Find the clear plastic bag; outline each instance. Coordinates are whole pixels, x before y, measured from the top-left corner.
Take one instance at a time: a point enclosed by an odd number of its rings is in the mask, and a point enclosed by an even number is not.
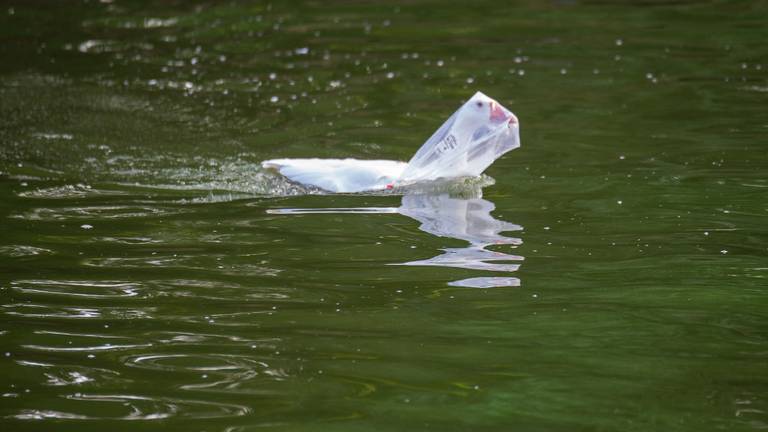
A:
[[[442,178],[478,176],[501,155],[520,146],[518,120],[511,112],[481,92],[477,92],[444,123],[422,146],[411,159],[397,181],[398,185]]]

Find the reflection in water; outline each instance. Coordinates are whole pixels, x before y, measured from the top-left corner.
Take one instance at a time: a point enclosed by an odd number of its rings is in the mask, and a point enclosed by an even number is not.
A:
[[[502,232],[523,230],[521,226],[493,218],[490,213],[496,208],[493,203],[481,198],[454,198],[445,193],[437,195],[405,195],[398,212],[421,222],[421,230],[440,237],[449,237],[467,241],[471,244],[467,247],[443,249],[444,253],[428,259],[403,263],[402,265],[419,266],[440,266],[501,272],[515,272],[519,265],[507,261],[522,261],[523,257],[485,249],[492,245],[518,245],[522,243],[520,239],[501,235]],[[520,282],[517,277],[478,277],[454,281],[449,285],[482,288],[505,286],[519,286]]]
[[[520,265],[509,261],[521,262],[524,257],[488,250],[491,245],[507,245],[513,248],[522,243],[520,239],[501,235],[502,232],[523,230],[521,226],[511,223],[495,219],[491,214],[495,207],[493,203],[480,197],[482,191],[478,188],[474,191],[475,198],[454,197],[447,193],[429,194],[410,194],[403,196],[401,206],[397,208],[381,207],[353,208],[297,209],[271,209],[268,213],[281,214],[333,213],[398,213],[415,219],[421,223],[419,229],[435,236],[453,238],[470,242],[469,246],[461,248],[444,248],[442,254],[428,259],[399,263],[393,265],[450,267],[476,270],[500,272],[516,272]],[[453,281],[448,285],[464,287],[485,288],[520,285],[520,279],[509,276],[489,276],[487,277],[476,277]]]

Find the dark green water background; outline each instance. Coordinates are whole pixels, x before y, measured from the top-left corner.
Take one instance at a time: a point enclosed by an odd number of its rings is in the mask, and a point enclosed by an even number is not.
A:
[[[399,431],[653,431],[760,430],[768,427],[768,4],[764,1],[696,1],[356,2],[17,1],[0,1],[0,425],[2,430]],[[444,193],[426,204],[443,231],[398,212],[401,196],[316,195],[259,169],[260,160],[277,157],[351,157],[407,160],[437,126],[477,89],[496,98],[520,117],[522,147],[494,163],[483,191]],[[522,228],[485,250],[513,255],[500,271],[451,266],[391,266],[440,256],[445,248],[467,248],[462,223],[472,223],[475,209],[484,221],[504,221]],[[378,207],[380,212],[284,214],[285,209]],[[450,286],[452,282],[481,277],[509,285],[487,289]]]

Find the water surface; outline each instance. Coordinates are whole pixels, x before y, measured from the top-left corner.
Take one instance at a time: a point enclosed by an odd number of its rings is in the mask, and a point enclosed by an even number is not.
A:
[[[764,2],[481,2],[469,7],[433,2],[386,4],[335,2],[114,2],[0,2],[0,343],[0,422],[5,430],[393,430],[758,430],[768,428],[768,223],[768,121],[768,35]],[[329,195],[290,183],[259,168],[260,160],[278,157],[351,157],[407,160],[436,127],[477,89],[496,98],[520,117],[522,146],[490,166],[486,178],[405,195]]]

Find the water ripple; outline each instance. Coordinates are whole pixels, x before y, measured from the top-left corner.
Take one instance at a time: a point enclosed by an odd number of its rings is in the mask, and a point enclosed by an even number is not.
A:
[[[272,351],[276,349],[275,343],[282,341],[278,337],[267,338],[259,338],[255,339],[226,334],[216,334],[196,332],[195,333],[187,332],[160,332],[155,339],[157,343],[169,345],[189,345],[214,344],[221,347],[225,342],[237,346],[249,345],[252,349],[258,346]]]
[[[25,245],[9,245],[5,246],[0,246],[0,256],[5,256],[14,258],[47,254],[52,254],[55,252],[49,249]]]
[[[120,307],[113,307],[91,308],[59,306],[40,304],[14,303],[2,305],[7,315],[29,318],[41,318],[46,319],[51,318],[74,319],[98,319],[102,318],[125,319],[151,319],[150,311],[154,311],[154,308],[136,309]]]
[[[79,298],[102,299],[108,299],[134,297],[139,295],[141,288],[139,284],[135,282],[115,281],[60,280],[20,280],[11,282],[11,288],[19,292],[27,294],[40,294],[64,296]]]
[[[82,352],[105,351],[125,350],[130,349],[152,347],[151,343],[143,344],[113,344],[105,343],[107,344],[78,347],[58,347],[38,345],[20,345],[24,348],[41,351],[52,352]]]
[[[173,354],[155,354],[143,355],[131,356],[124,359],[125,364],[142,368],[156,370],[176,371],[183,370],[206,370],[241,369],[246,362],[242,360],[226,358],[231,356],[209,355]],[[190,359],[198,361],[202,360],[211,363],[207,366],[181,364],[177,365],[173,364],[164,364],[167,362],[171,363],[177,361],[188,362]],[[252,362],[257,363],[262,366],[267,366],[259,362]],[[250,362],[250,359],[245,359]]]
[[[11,417],[22,420],[44,420],[48,419],[67,420],[156,420],[180,417],[192,419],[202,419],[243,416],[250,413],[251,409],[244,405],[174,398],[116,394],[88,394],[77,393],[63,396],[68,401],[79,402],[93,402],[111,405],[124,412],[121,414],[96,416],[56,410],[25,409]]]
[[[10,289],[33,298],[39,296],[52,296],[77,300],[132,300],[139,301],[160,297],[177,297],[229,301],[235,298],[254,300],[283,300],[290,299],[290,291],[285,288],[276,288],[265,291],[250,291],[244,294],[244,286],[238,283],[198,279],[175,279],[134,282],[115,280],[69,280],[29,279],[10,282]],[[241,265],[235,269],[245,269],[245,274],[272,276],[271,272],[260,266],[254,267]],[[194,269],[204,270],[203,265]]]
[[[94,240],[100,241],[114,243],[130,245],[138,245],[151,244],[162,243],[162,240],[153,239],[149,237],[99,237]]]
[[[55,373],[44,373],[45,377],[48,379],[47,384],[51,386],[66,386],[83,384],[85,383],[94,381],[94,379],[80,372],[74,371],[58,371]]]
[[[79,420],[88,419],[87,416],[52,410],[24,409],[20,413],[11,417],[21,420],[43,420],[48,419],[67,420],[71,420],[75,419]]]
[[[152,255],[140,257],[117,257],[91,258],[83,260],[83,265],[93,267],[116,268],[168,268],[203,271],[207,272],[212,271],[226,275],[245,276],[277,276],[282,270],[255,263],[231,263],[227,261],[239,258],[238,256],[225,256],[209,255],[203,258],[198,255],[174,255]]]
[[[127,356],[121,359],[126,366],[150,370],[178,373],[199,373],[198,382],[184,384],[179,387],[186,390],[217,389],[221,391],[234,392],[246,392],[253,393],[255,389],[244,387],[249,383],[256,380],[283,381],[291,376],[285,369],[271,367],[266,362],[249,357],[238,355],[212,354],[142,354]]]
[[[109,190],[93,189],[90,185],[78,183],[74,185],[69,185],[41,188],[30,191],[19,192],[17,195],[24,198],[61,199],[80,198],[94,196],[108,196],[127,195],[126,191]]]
[[[185,210],[177,209],[165,209],[157,207],[126,205],[115,205],[111,206],[93,206],[50,208],[35,208],[24,213],[11,214],[8,218],[27,220],[51,221],[109,219],[128,218],[137,218],[173,215],[185,212]]]
[[[129,383],[131,381],[120,377],[120,373],[116,371],[104,368],[91,367],[79,365],[56,364],[30,361],[26,360],[16,360],[17,364],[27,367],[40,368],[44,370],[43,375],[46,380],[44,384],[50,386],[77,386],[88,383],[104,383],[108,381],[113,382]]]

